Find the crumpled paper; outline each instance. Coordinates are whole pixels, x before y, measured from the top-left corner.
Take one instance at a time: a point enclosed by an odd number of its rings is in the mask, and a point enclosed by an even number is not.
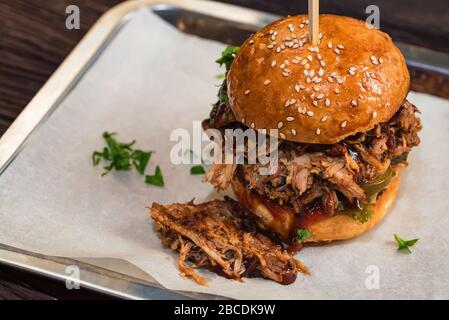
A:
[[[408,99],[420,107],[424,126],[421,145],[412,152],[409,159],[410,165],[403,176],[398,198],[389,215],[373,230],[353,240],[304,249],[296,256],[311,269],[312,276],[299,275],[294,285],[286,286],[260,279],[247,279],[243,282],[230,281],[207,271],[200,272],[210,283],[204,288],[190,280],[180,277],[177,267],[177,255],[162,246],[146,208],[154,201],[162,203],[185,202],[195,198],[199,202],[219,197],[209,185],[201,182],[201,176],[190,176],[190,165],[174,166],[168,157],[173,143],[169,141],[170,132],[177,127],[192,130],[192,121],[206,118],[216,98],[219,68],[214,62],[224,48],[223,44],[183,34],[146,9],[131,19],[55,111],[30,138],[25,147],[0,178],[0,243],[44,254],[71,257],[114,258],[127,260],[153,277],[166,288],[216,294],[233,298],[251,299],[368,299],[449,298],[449,259],[445,256],[449,248],[449,147],[449,101],[411,92]],[[103,146],[101,135],[104,130],[117,131],[121,141],[137,139],[139,148],[154,150],[147,172],[151,174],[159,163],[166,182],[164,189],[145,185],[142,177],[134,172],[115,172],[101,178],[101,168],[91,166],[90,154]],[[407,239],[420,238],[411,255],[398,252],[393,237],[395,232]]]

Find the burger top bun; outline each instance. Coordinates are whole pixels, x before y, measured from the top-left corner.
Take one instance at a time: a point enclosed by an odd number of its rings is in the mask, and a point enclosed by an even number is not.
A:
[[[320,41],[318,46],[313,46],[308,40],[308,19],[304,14],[279,20],[268,25],[248,39],[241,47],[234,60],[227,78],[229,102],[237,120],[254,129],[279,129],[279,138],[298,142],[320,144],[333,144],[353,134],[370,130],[377,124],[390,119],[397,111],[405,99],[409,90],[410,78],[403,56],[387,34],[375,29],[370,29],[365,22],[342,16],[328,15],[320,15]]]

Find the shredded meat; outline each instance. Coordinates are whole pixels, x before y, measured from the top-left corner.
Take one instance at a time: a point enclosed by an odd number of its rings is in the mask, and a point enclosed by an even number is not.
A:
[[[204,182],[208,182],[214,185],[218,190],[224,190],[228,188],[230,184],[236,168],[236,165],[230,164],[213,164],[209,170],[206,174],[203,179]]]
[[[410,102],[405,101],[398,111],[389,121],[377,125],[370,131],[357,134],[333,145],[315,145],[283,141],[279,147],[279,165],[276,173],[268,176],[259,175],[262,164],[239,165],[242,169],[242,177],[248,188],[270,199],[277,201],[282,205],[288,205],[298,213],[312,202],[320,202],[322,207],[329,213],[334,213],[339,201],[338,197],[345,197],[349,203],[363,203],[367,201],[367,197],[360,185],[367,182],[371,181],[383,173],[394,163],[407,160],[405,156],[414,147],[421,143],[417,133],[421,130],[421,120],[414,115],[420,111]],[[236,168],[218,169],[214,165],[205,179],[219,188],[227,187],[230,183]]]
[[[207,283],[205,279],[195,273],[193,268],[185,263],[188,261],[197,267],[207,268],[229,278],[240,280],[244,277],[260,277],[267,278],[282,284],[289,284],[295,281],[298,272],[308,273],[304,266],[266,236],[260,233],[256,233],[255,223],[244,210],[236,202],[228,198],[223,201],[216,200],[198,205],[192,203],[182,204],[175,204],[164,206],[153,202],[150,215],[160,228],[163,243],[172,249],[180,253],[178,265],[182,275],[188,276],[203,286]]]

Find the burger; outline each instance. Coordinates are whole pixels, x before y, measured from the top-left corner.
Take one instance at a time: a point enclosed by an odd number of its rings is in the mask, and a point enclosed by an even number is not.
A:
[[[271,174],[262,176],[261,171],[267,164],[213,164],[204,179],[219,189],[232,187],[241,206],[253,214],[260,227],[279,236],[285,243],[294,243],[300,236],[303,243],[316,243],[353,238],[367,231],[380,222],[394,202],[403,170],[407,165],[407,156],[411,149],[421,143],[417,133],[422,129],[420,119],[416,117],[418,109],[406,99],[410,86],[410,76],[403,56],[388,35],[362,22],[348,17],[329,15],[320,15],[318,44],[314,46],[308,38],[308,19],[304,14],[275,21],[254,34],[239,47],[228,47],[217,62],[227,66],[226,77],[219,91],[219,100],[214,106],[209,118],[203,122],[203,128],[227,129],[242,128],[264,132],[277,128],[279,138],[277,170]]]

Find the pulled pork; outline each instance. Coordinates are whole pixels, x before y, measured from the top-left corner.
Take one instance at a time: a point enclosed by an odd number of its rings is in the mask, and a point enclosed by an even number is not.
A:
[[[239,165],[238,171],[249,189],[254,191],[285,206],[293,208],[295,212],[300,213],[312,205],[324,208],[326,213],[331,215],[335,213],[340,200],[344,199],[348,203],[358,207],[368,201],[367,196],[361,185],[368,183],[384,173],[390,166],[405,162],[407,153],[421,142],[417,134],[421,129],[421,121],[414,115],[419,111],[411,102],[405,101],[398,111],[389,121],[377,125],[370,131],[357,134],[333,145],[319,145],[298,143],[283,141],[279,147],[279,163],[277,172],[271,175],[259,175],[262,165],[258,164],[248,165]],[[236,169],[234,166],[217,164],[212,167],[205,180],[220,188],[228,186]],[[230,108],[222,103],[218,115],[229,114]],[[229,126],[233,124],[222,120],[208,121],[208,123],[225,123]]]
[[[154,221],[159,225],[163,243],[172,249],[180,253],[178,266],[182,274],[193,279],[198,283],[203,285],[207,283],[205,279],[194,272],[193,268],[186,263],[187,259],[197,267],[210,269],[225,277],[240,280],[244,277],[263,277],[286,285],[295,281],[298,272],[307,272],[303,265],[284,251],[280,245],[275,244],[265,235],[257,233],[254,221],[249,218],[247,213],[233,200],[228,198],[223,201],[216,200],[198,205],[192,203],[184,204],[175,204],[164,206],[153,202],[151,210],[151,215]]]

